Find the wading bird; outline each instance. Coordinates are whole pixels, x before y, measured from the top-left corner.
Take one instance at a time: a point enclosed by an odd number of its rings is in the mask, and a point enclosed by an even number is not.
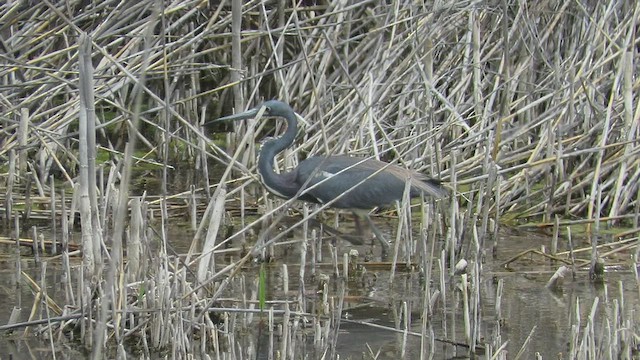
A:
[[[280,137],[266,141],[262,146],[258,159],[258,172],[265,187],[273,194],[285,199],[297,198],[304,201],[322,204],[330,203],[330,207],[352,210],[357,215],[365,217],[374,234],[385,250],[390,246],[367,213],[374,208],[387,206],[402,199],[407,181],[410,182],[409,194],[411,198],[427,195],[439,198],[446,196],[448,192],[439,182],[420,173],[392,164],[376,160],[343,155],[337,156],[314,156],[302,161],[292,171],[279,174],[274,171],[274,157],[293,143],[297,133],[297,116],[288,104],[275,100],[270,100],[258,107],[245,112],[217,119],[214,122],[254,118],[264,107],[263,116],[283,117],[287,123],[286,132]]]

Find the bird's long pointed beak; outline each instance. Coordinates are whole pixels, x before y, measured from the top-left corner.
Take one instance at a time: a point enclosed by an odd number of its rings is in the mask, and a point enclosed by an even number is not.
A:
[[[258,107],[254,108],[241,113],[236,114],[223,117],[207,122],[209,124],[221,122],[242,120],[254,118],[261,118],[263,113],[264,113],[263,106]],[[302,124],[307,128],[310,124],[301,116],[299,114],[295,113],[298,122]]]
[[[223,117],[213,120],[209,123],[214,123],[226,121],[232,121],[248,119],[253,118],[257,116],[260,110],[260,108],[254,108],[241,113],[236,114]]]

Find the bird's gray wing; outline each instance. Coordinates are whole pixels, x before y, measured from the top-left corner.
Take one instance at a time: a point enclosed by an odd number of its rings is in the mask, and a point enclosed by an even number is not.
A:
[[[334,157],[316,157],[305,160],[298,168],[298,182],[307,182],[306,189],[306,194],[322,204],[336,199],[331,206],[339,208],[353,208],[370,209],[377,206],[383,206],[391,204],[396,200],[401,199],[405,186],[405,181],[392,172],[384,171],[376,172],[384,167],[386,163],[378,162],[371,165],[371,160],[342,156]]]

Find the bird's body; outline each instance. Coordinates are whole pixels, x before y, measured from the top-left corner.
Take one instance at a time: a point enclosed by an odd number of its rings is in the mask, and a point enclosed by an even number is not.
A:
[[[300,193],[299,200],[323,204],[331,202],[331,207],[345,209],[361,209],[370,210],[376,207],[388,206],[401,199],[405,188],[406,181],[412,181],[409,196],[414,199],[422,194],[440,190],[440,184],[422,174],[415,172],[408,174],[405,169],[395,165],[376,160],[342,155],[340,156],[314,156],[303,161],[292,171],[277,175],[286,183],[291,185],[284,193],[280,193],[283,189],[278,190],[273,188],[263,180],[270,191],[278,196],[288,199],[294,197],[304,185],[307,190]]]
[[[344,156],[314,156],[300,162],[298,166],[290,172],[276,173],[274,169],[274,157],[293,143],[297,132],[297,118],[290,106],[280,101],[271,100],[266,102],[261,106],[243,113],[226,117],[218,120],[231,120],[251,118],[264,108],[264,115],[285,117],[287,124],[287,129],[281,137],[263,143],[258,162],[258,171],[266,188],[275,195],[287,199],[296,197],[300,200],[323,204],[331,202],[330,207],[345,209],[359,209],[370,210],[376,207],[384,207],[402,199],[408,180],[410,184],[410,198],[428,195],[439,198],[447,195],[446,189],[442,187],[438,181],[418,172],[406,169],[399,166],[372,159]],[[367,216],[372,229],[382,244],[388,247],[386,241]]]

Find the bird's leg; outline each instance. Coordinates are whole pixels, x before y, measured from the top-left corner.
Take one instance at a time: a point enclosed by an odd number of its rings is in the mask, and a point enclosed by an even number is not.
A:
[[[375,225],[367,213],[365,217],[371,229],[378,240],[381,244],[383,248],[383,250],[388,250],[390,247],[390,245],[386,240],[381,232]]]
[[[354,212],[353,213],[355,226],[356,234],[360,236],[364,237],[365,235],[362,225],[360,221],[360,216],[358,213]]]
[[[339,237],[349,242],[354,245],[363,245],[364,243],[362,237],[355,235],[347,234],[331,226],[330,226],[323,222],[313,219],[309,220],[317,226],[322,226],[322,230],[332,236]]]
[[[363,228],[360,222],[360,217],[364,217],[366,220],[370,228],[374,235],[380,243],[385,251],[389,249],[390,245],[389,244],[384,237],[382,233],[375,225],[371,219],[368,211],[354,210],[353,212],[355,220],[356,230],[358,234],[364,236]]]
[[[368,217],[368,212],[359,210],[353,210],[352,212],[353,214],[355,226],[355,231],[354,236],[357,236],[364,239],[370,237],[371,235],[371,231],[365,231],[365,229],[362,224],[360,220],[363,217]]]

